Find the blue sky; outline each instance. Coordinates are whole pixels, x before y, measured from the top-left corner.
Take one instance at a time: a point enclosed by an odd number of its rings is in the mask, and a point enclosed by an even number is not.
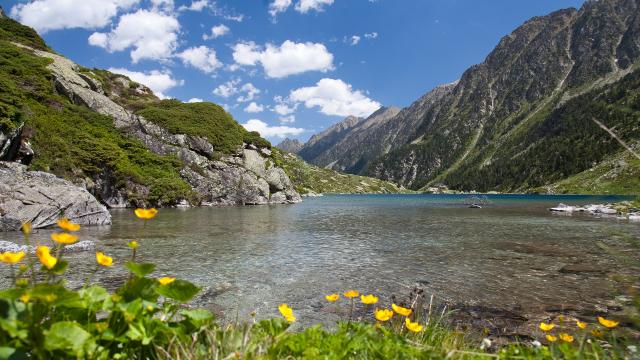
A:
[[[125,74],[149,86],[163,96],[188,101],[210,101],[223,105],[238,122],[278,143],[284,136],[304,139],[349,115],[366,116],[380,106],[406,106],[437,85],[454,81],[471,65],[481,62],[501,38],[530,18],[564,8],[581,6],[583,0],[490,0],[226,0],[52,0],[14,1],[0,0],[0,5],[13,17],[37,29],[52,48],[83,66],[108,69]]]

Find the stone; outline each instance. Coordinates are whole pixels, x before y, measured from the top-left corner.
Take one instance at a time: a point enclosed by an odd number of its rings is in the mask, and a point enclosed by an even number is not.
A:
[[[36,171],[27,171],[26,166],[11,162],[0,162],[0,231],[19,230],[22,223],[26,221],[32,221],[33,228],[42,228],[54,225],[59,218],[66,217],[76,223],[83,225],[106,225],[111,223],[111,216],[106,207],[85,189],[76,186],[66,180],[59,178],[52,174]]]

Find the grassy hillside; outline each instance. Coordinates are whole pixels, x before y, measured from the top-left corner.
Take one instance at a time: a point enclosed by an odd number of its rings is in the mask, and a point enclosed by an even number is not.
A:
[[[274,155],[287,174],[295,185],[297,190],[300,194],[315,193],[398,193],[406,190],[389,182],[369,177],[340,173],[331,169],[321,168],[307,163],[297,156],[290,153],[282,152],[278,149],[274,149]]]

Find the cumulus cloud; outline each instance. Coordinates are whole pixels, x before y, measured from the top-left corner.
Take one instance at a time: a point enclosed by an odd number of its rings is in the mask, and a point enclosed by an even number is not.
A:
[[[199,98],[192,98],[188,100],[187,103],[199,103],[204,101],[203,99]]]
[[[292,4],[292,0],[275,0],[270,3],[269,8],[269,14],[273,17],[275,17],[278,13],[286,11],[291,5]]]
[[[302,128],[297,128],[285,126],[271,126],[267,124],[267,123],[257,119],[250,119],[247,123],[241,124],[243,127],[249,131],[257,131],[261,136],[268,137],[274,137],[283,138],[287,136],[294,136],[302,133],[306,130]]]
[[[118,25],[108,33],[95,32],[90,36],[88,40],[91,45],[102,47],[111,52],[120,51],[124,50],[128,48],[133,48],[130,55],[134,63],[144,59],[160,60],[169,58],[175,50],[177,43],[177,34],[180,29],[180,25],[178,21],[174,16],[156,11],[142,10],[138,10],[137,12],[121,16]]]
[[[123,68],[109,68],[108,70],[113,73],[125,75],[134,81],[149,87],[155,94],[157,96],[162,99],[167,98],[165,94],[167,91],[177,86],[183,85],[184,81],[173,78],[172,73],[168,70],[161,71],[159,70],[153,70],[146,72],[131,71]]]
[[[373,32],[371,33],[365,33],[364,36],[366,39],[376,39],[378,37],[378,33],[377,32]]]
[[[237,64],[247,66],[262,65],[266,75],[271,78],[281,78],[310,71],[317,71],[326,72],[334,69],[333,62],[333,56],[322,43],[297,43],[287,40],[279,46],[272,44],[268,44],[263,48],[252,42],[242,43],[236,44],[233,48],[233,57]]]
[[[323,11],[325,6],[333,4],[334,0],[300,0],[295,7],[296,11],[302,13],[306,13],[312,10],[319,11]]]
[[[151,0],[152,8],[153,9],[157,11],[171,12],[174,8],[174,1],[172,0]]]
[[[246,83],[239,89],[239,93],[241,93],[244,95],[239,96],[236,101],[239,102],[245,102],[252,101],[261,91],[261,90],[257,88],[251,83]]]
[[[230,28],[223,24],[219,24],[221,25],[213,26],[211,29],[211,33],[209,34],[204,34],[203,36],[203,40],[205,40],[214,39],[225,35],[229,33],[230,32]]]
[[[206,73],[211,73],[223,65],[217,58],[215,50],[204,46],[200,46],[189,48],[178,54],[177,55],[185,65],[188,65],[198,69]]]
[[[248,113],[258,113],[264,111],[264,106],[261,105],[256,103],[257,102],[251,102],[248,106],[244,108],[244,111]]]
[[[213,90],[213,94],[224,98],[228,98],[235,95],[239,95],[236,101],[240,103],[241,102],[246,102],[253,101],[257,95],[261,93],[261,90],[257,88],[251,83],[246,83],[240,86],[241,80],[239,79],[232,79],[222,84],[221,84]]]
[[[240,79],[233,79],[221,84],[213,90],[213,94],[224,98],[228,98],[238,93],[239,90],[237,86],[240,82]]]
[[[361,38],[360,36],[354,35],[349,38],[348,41],[352,47],[356,45],[360,42]]]
[[[188,6],[184,5],[180,6],[179,11],[193,11],[198,12],[209,6],[209,0],[195,0]]]
[[[295,121],[295,117],[294,115],[290,115],[288,116],[284,116],[279,118],[279,121],[282,123],[294,123]]]
[[[84,0],[80,1],[60,0],[38,0],[16,5],[11,8],[11,16],[15,18],[22,23],[35,28],[38,32],[43,33],[52,30],[71,28],[97,29],[108,25],[113,17],[121,10],[125,10],[137,4],[141,0]]]
[[[280,96],[276,96],[275,95],[274,100],[276,104],[273,108],[272,110],[276,113],[283,116],[289,115],[295,112],[296,108],[297,108],[298,104],[289,104],[284,98]]]
[[[362,117],[366,117],[381,107],[381,104],[367,97],[359,90],[353,90],[351,85],[339,79],[322,78],[315,86],[299,88],[290,92],[289,99],[294,102],[304,103],[305,107],[309,108],[318,107],[320,112],[327,115],[348,116],[350,115]]]

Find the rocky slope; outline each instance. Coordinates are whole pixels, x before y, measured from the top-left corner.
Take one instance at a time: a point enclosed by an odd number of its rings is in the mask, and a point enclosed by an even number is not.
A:
[[[7,18],[0,18],[0,25],[0,102],[0,150],[8,143],[33,143],[34,156],[32,167],[62,176],[87,189],[110,207],[188,204],[222,205],[292,203],[300,201],[300,197],[284,170],[276,165],[271,156],[270,144],[256,133],[247,132],[216,104],[183,104],[175,100],[161,101],[147,88],[123,76],[100,70],[85,69],[65,58],[52,52],[34,31]],[[17,160],[15,155],[6,155],[4,160]]]
[[[552,183],[586,170],[621,150],[620,146],[592,120],[595,115],[608,127],[615,127],[622,138],[637,139],[638,99],[638,84],[633,80],[640,55],[640,7],[637,0],[606,0],[602,1],[587,1],[579,11],[572,9],[558,11],[546,16],[533,18],[504,38],[482,63],[467,70],[452,90],[429,108],[408,142],[373,162],[365,174],[399,182],[416,190],[437,181],[459,189],[517,191]],[[618,91],[614,99],[608,99],[609,91]]]
[[[292,139],[286,138],[284,140],[279,143],[276,147],[281,150],[291,153],[295,154],[299,152],[302,148],[303,147],[303,143],[296,139]]]

